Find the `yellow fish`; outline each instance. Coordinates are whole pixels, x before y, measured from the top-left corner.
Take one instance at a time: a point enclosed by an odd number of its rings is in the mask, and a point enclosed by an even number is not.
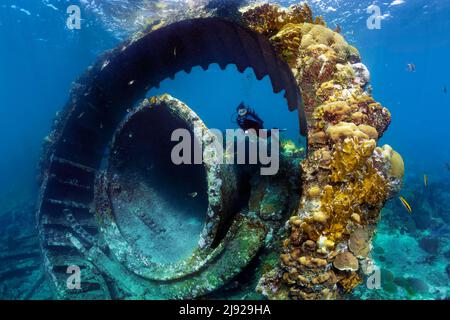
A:
[[[428,184],[428,176],[426,175],[424,175],[424,184],[426,188]]]
[[[412,213],[412,209],[408,202],[401,196],[399,198],[405,208],[410,214]]]
[[[192,198],[195,198],[197,196],[197,192],[191,192],[193,193],[189,193],[188,196]]]

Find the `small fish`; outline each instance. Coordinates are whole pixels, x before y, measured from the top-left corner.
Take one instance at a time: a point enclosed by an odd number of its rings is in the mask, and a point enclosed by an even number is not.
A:
[[[176,58],[177,52],[176,48],[175,46],[173,53]]]
[[[411,64],[407,64],[407,68],[409,72],[415,72],[416,68],[415,64],[409,63]]]
[[[128,85],[130,86],[134,84],[133,83],[136,81],[134,80],[130,80],[132,81],[129,81]]]
[[[446,95],[447,93],[447,86],[444,86],[443,91]]]
[[[401,196],[400,195],[399,199],[402,203],[402,204],[407,211],[411,214],[412,213],[412,209],[408,202]]]
[[[425,173],[424,178],[424,184],[426,188],[428,185],[428,177]]]
[[[446,163],[445,166],[448,171],[450,171],[450,164],[448,163]]]
[[[199,194],[196,192],[191,192],[193,193],[188,193],[188,196],[192,198],[194,198]]]

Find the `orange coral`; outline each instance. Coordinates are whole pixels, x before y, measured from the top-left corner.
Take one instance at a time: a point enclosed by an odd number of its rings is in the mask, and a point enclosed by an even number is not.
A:
[[[291,6],[289,9],[290,14],[289,17],[289,22],[292,23],[296,24],[307,23],[313,23],[313,13],[310,7],[305,3]]]
[[[271,36],[280,30],[285,23],[284,21],[286,13],[281,10],[279,6],[274,4],[267,3],[260,5],[256,6],[244,12],[242,17],[243,23],[255,31],[268,36]]]
[[[331,173],[330,180],[333,182],[339,182],[348,181],[356,176],[358,177],[363,174],[364,166],[367,162],[368,158],[371,156],[376,145],[374,140],[365,140],[354,137],[352,138],[346,138],[345,140],[334,145],[333,159],[331,162]]]
[[[330,239],[334,241],[340,240],[345,232],[348,221],[351,219],[352,215],[357,214],[360,221],[364,221],[364,208],[381,208],[387,199],[389,192],[388,184],[384,177],[377,172],[369,158],[372,155],[374,144],[367,141],[363,141],[353,138],[336,145],[331,166],[331,173],[330,180],[335,183],[340,182],[339,184],[325,186],[321,202],[321,208],[330,218],[327,226],[323,232]],[[345,188],[340,185],[345,181]]]
[[[350,252],[346,251],[355,266],[359,263],[357,259],[366,259],[370,246],[370,237],[366,238],[354,230],[374,228],[380,209],[402,177],[403,167],[399,157],[387,148],[377,148],[376,143],[390,124],[391,118],[389,111],[374,100],[358,81],[354,66],[360,59],[358,51],[346,42],[341,35],[327,28],[321,17],[314,18],[308,5],[295,6],[284,10],[275,5],[260,5],[243,13],[243,22],[253,29],[270,37],[271,42],[281,58],[289,64],[300,87],[308,122],[308,155],[301,165],[302,170],[303,192],[298,214],[290,218],[290,235],[283,242],[284,252],[281,256],[282,278],[287,286],[291,298],[304,299],[335,298],[338,294],[335,285],[337,281],[344,292],[349,292],[362,281],[356,267],[349,269],[356,272],[339,271],[333,276],[325,272],[340,253],[336,250],[347,246],[350,237]]]
[[[275,49],[284,61],[285,61],[291,66],[295,66],[296,61],[300,46],[301,42],[302,32],[300,25],[289,23],[282,28],[278,33],[271,38],[271,41]]]

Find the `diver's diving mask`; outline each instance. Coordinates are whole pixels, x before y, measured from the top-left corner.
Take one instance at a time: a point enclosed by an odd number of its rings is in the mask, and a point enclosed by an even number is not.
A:
[[[238,112],[238,115],[242,117],[246,115],[248,111],[246,108],[239,108],[237,114]]]

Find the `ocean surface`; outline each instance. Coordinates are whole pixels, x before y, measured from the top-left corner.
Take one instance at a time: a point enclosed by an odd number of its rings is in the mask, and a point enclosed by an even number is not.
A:
[[[388,108],[392,114],[392,123],[380,143],[392,145],[404,158],[406,169],[404,188],[401,193],[412,205],[414,211],[411,215],[404,209],[398,199],[392,199],[386,206],[374,245],[375,258],[382,269],[383,279],[388,279],[381,290],[372,291],[361,288],[354,293],[354,299],[441,299],[449,297],[450,257],[450,91],[450,14],[450,0],[388,0],[384,1],[308,0],[315,15],[322,15],[330,28],[339,25],[345,38],[360,51],[364,63],[370,70],[374,98]],[[181,10],[189,6],[189,1],[163,1],[87,0],[0,0],[0,223],[1,238],[5,239],[17,229],[29,228],[32,233],[35,218],[31,205],[37,198],[37,168],[43,140],[50,131],[55,115],[65,105],[72,82],[94,63],[101,53],[112,48],[141,28],[146,19],[157,14],[159,10]],[[193,108],[210,127],[220,129],[235,128],[232,117],[237,105],[242,101],[254,108],[264,120],[267,127],[287,128],[286,136],[301,143],[296,115],[289,113],[282,94],[273,94],[268,77],[258,82],[250,69],[240,74],[233,65],[222,71],[216,64],[205,70],[195,67],[190,74],[180,73],[173,79],[164,80],[159,89],[151,89],[149,96],[168,92]],[[66,24],[68,5],[78,5],[81,9],[81,30],[70,30]],[[380,6],[382,16],[380,29],[368,29],[367,20],[371,14],[366,9],[372,5]],[[24,298],[5,288],[0,288],[0,298]],[[274,1],[287,6],[295,1]],[[424,187],[424,175],[428,176],[428,187]]]

